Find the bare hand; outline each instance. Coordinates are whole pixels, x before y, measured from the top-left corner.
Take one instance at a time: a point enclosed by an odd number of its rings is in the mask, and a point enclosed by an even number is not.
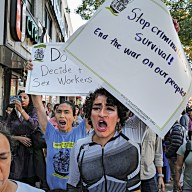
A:
[[[163,179],[163,177],[158,177],[158,187],[159,191],[164,192],[165,192],[165,185]]]
[[[180,192],[182,192],[182,188],[181,183],[179,180],[176,184],[177,186],[177,190]]]
[[[178,33],[180,31],[180,27],[178,21],[177,23],[177,19],[173,19],[173,23],[176,31]]]
[[[33,70],[33,67],[32,60],[28,60],[26,65],[26,69],[29,70]]]
[[[21,112],[23,110],[21,102],[19,100],[15,100],[15,107],[17,111]]]
[[[27,147],[31,147],[32,143],[30,138],[23,136],[19,136],[18,140],[24,145]]]

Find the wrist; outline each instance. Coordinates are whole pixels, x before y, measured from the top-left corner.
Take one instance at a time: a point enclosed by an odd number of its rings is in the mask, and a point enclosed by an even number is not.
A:
[[[164,178],[164,174],[158,174],[158,178]]]
[[[24,111],[24,109],[23,109],[20,111],[21,115]]]

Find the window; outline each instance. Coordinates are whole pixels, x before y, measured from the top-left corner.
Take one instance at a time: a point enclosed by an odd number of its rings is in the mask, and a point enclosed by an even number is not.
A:
[[[45,11],[45,26],[47,30],[48,34],[50,37],[51,39],[52,37],[52,21],[50,16],[46,8]]]

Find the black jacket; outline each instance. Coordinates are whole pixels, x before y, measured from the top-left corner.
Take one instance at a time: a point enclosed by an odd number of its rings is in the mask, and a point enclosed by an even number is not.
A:
[[[184,132],[182,127],[179,123],[175,123],[171,128],[167,134],[166,133],[165,140],[165,156],[168,158],[172,158],[170,159],[176,160],[177,155],[176,153],[179,147],[183,144]]]

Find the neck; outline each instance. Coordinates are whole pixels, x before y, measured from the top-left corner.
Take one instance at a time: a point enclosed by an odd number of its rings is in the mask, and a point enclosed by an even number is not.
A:
[[[7,191],[8,183],[8,179],[0,188],[0,192],[6,192]]]
[[[111,136],[105,137],[100,137],[96,134],[93,135],[93,141],[98,144],[99,144],[104,147],[107,142],[113,137],[115,133],[113,134],[109,135]]]
[[[0,192],[15,192],[17,188],[17,187],[16,183],[13,182],[9,180],[7,180],[2,186],[0,189]]]
[[[17,188],[17,184],[14,182],[8,179],[6,183],[6,187],[1,191],[0,189],[0,192],[16,192]]]
[[[72,129],[72,127],[66,130],[60,129],[59,127],[59,131],[64,132],[66,133],[71,131]]]

